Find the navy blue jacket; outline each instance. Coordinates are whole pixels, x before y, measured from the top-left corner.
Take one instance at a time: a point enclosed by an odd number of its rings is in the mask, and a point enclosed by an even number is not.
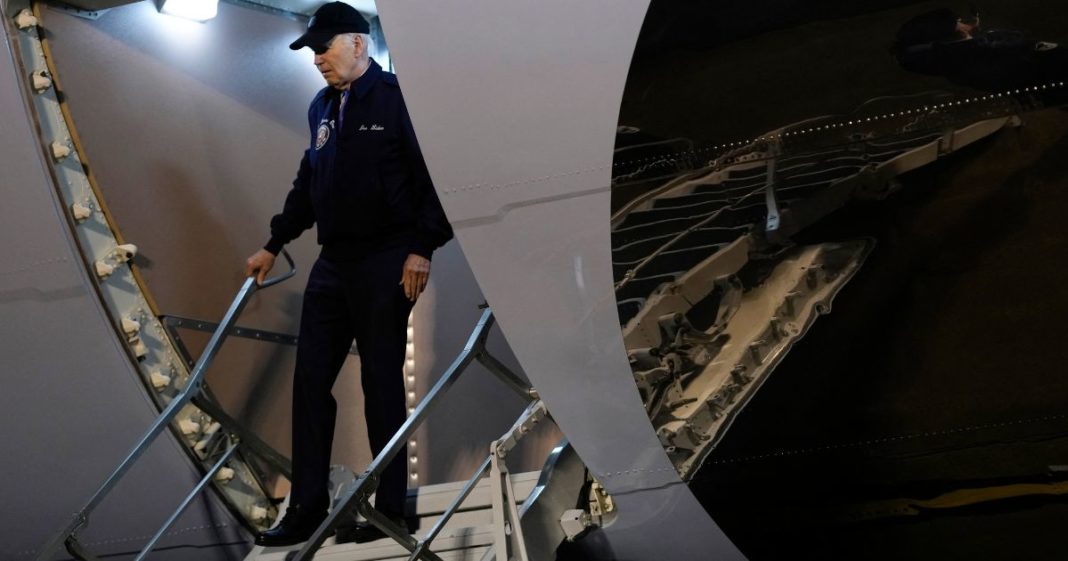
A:
[[[366,72],[351,85],[342,120],[338,113],[342,92],[331,87],[322,89],[311,103],[308,114],[311,142],[304,155],[292,189],[287,195],[282,212],[271,219],[271,238],[264,248],[273,254],[316,223],[323,257],[334,260],[358,259],[384,249],[407,246],[409,251],[429,259],[433,250],[447,242],[453,235],[432,185],[395,75],[385,72],[372,60]]]

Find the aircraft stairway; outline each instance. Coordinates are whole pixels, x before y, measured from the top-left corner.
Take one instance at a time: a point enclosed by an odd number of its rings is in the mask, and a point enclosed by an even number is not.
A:
[[[510,475],[507,465],[507,454],[538,424],[550,416],[536,392],[489,353],[484,346],[494,319],[486,307],[463,350],[368,468],[357,476],[338,466],[333,474],[334,508],[315,534],[299,550],[255,547],[246,559],[301,559],[322,558],[344,560],[401,559],[434,561],[494,558],[493,551],[505,552],[502,558],[523,560],[554,559],[555,548],[565,537],[577,535],[592,523],[589,514],[576,507],[583,489],[588,489],[586,468],[564,439],[550,454],[542,471]],[[489,446],[488,456],[468,481],[424,486],[409,493],[410,511],[414,513],[422,530],[414,537],[369,506],[383,468],[388,465],[464,371],[476,359],[530,404],[503,435]],[[212,486],[224,487],[234,479],[233,462],[242,451],[251,470],[262,462],[283,476],[289,473],[289,462],[216,406],[203,379],[224,341],[233,333],[262,338],[263,332],[236,327],[237,318],[256,291],[281,283],[294,275],[297,269],[288,253],[283,254],[291,270],[258,286],[252,276],[246,279],[220,323],[213,326],[213,334],[200,358],[192,362],[189,378],[129,453],[71,521],[42,548],[36,559],[46,561],[63,548],[78,561],[97,558],[78,541],[78,532],[89,524],[89,516],[168,427],[182,434],[189,420],[179,416],[195,403],[201,411],[215,411],[214,425],[198,450],[211,467],[138,554],[136,559],[148,559],[157,543],[199,494]],[[326,543],[340,522],[349,519],[354,512],[381,529],[391,538],[364,545]],[[573,520],[566,530],[561,521],[566,513]],[[172,328],[190,320],[180,319],[167,322]],[[178,339],[177,347],[186,355],[186,348]],[[269,515],[261,511],[260,520]]]

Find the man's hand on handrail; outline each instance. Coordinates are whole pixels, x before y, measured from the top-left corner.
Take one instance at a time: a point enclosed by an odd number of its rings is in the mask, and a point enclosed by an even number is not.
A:
[[[260,249],[246,260],[245,276],[251,276],[255,275],[257,285],[262,285],[267,275],[273,267],[277,256],[264,249]]]

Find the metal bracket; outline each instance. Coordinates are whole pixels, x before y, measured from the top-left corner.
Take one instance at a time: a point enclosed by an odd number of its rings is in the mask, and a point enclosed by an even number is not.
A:
[[[772,144],[769,148],[769,156],[766,163],[765,199],[767,210],[767,215],[765,229],[766,233],[773,234],[779,230],[781,218],[776,198],[775,190],[776,178],[776,164],[779,153],[778,145]]]
[[[521,518],[516,502],[515,492],[511,480],[506,462],[507,455],[518,443],[541,419],[549,415],[543,401],[539,400],[531,403],[508,431],[490,445],[490,466],[491,502],[494,524],[494,549],[483,557],[483,561],[487,561],[492,558],[504,561],[529,561],[525,540],[522,529]]]
[[[75,559],[79,561],[101,561],[89,552],[77,541],[77,537],[74,535],[70,535],[64,542],[64,546],[68,553]]]
[[[170,315],[164,315],[159,317],[174,341],[180,348],[186,361],[192,364],[191,356],[179,334],[177,329],[187,329],[205,332],[213,332],[218,328],[219,324],[209,321]],[[231,336],[296,347],[298,340],[297,336],[293,335],[239,326],[234,326],[229,334]],[[355,345],[349,349],[349,354],[358,355]]]
[[[483,348],[475,357],[482,365],[522,398],[527,401],[530,401],[538,398],[537,391],[521,379],[509,369],[500,361]]]
[[[105,8],[97,10],[86,10],[67,4],[59,2],[51,4],[52,8],[69,14],[81,18],[89,20],[96,20],[109,11],[112,8]]]
[[[504,457],[506,455],[505,442],[498,440],[490,444],[491,454],[490,479],[492,496],[491,501],[494,520],[494,552],[504,561],[529,561],[528,557],[519,514],[516,506],[515,493]]]
[[[403,546],[410,551],[414,551],[419,547],[419,542],[410,535],[407,528],[394,523],[391,519],[371,507],[369,503],[364,500],[358,507],[359,512],[373,525],[381,530],[389,537]],[[439,556],[429,550],[425,550],[421,552],[422,558],[434,561],[442,561]]]

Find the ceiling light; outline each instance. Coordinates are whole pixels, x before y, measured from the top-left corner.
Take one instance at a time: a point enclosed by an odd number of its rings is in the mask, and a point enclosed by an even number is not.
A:
[[[163,4],[161,8],[161,12],[192,20],[201,22],[209,20],[216,17],[218,9],[218,0],[164,0]]]

